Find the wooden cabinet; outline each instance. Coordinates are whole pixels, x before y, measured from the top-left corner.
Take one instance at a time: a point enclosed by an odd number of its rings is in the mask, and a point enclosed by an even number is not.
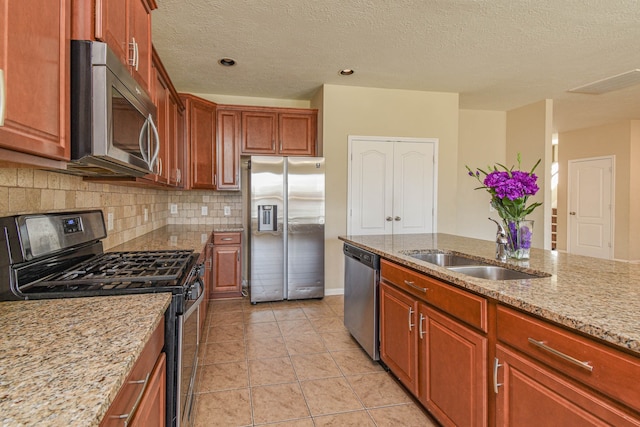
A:
[[[0,158],[5,161],[61,168],[70,157],[69,132],[70,63],[69,52],[71,0],[0,1],[0,84],[5,98],[0,97]]]
[[[217,165],[216,172],[217,190],[240,190],[240,114],[238,111],[219,109],[217,111],[217,127],[216,150]]]
[[[573,426],[594,425],[640,425],[640,388],[637,383],[640,373],[640,362],[637,358],[528,315],[499,305],[497,311],[497,333],[498,343],[493,368],[494,390],[496,394],[496,416],[498,425],[528,426],[549,424]]]
[[[488,338],[481,332],[487,328],[486,299],[462,291],[450,285],[389,262],[381,260],[380,306],[380,349],[381,359],[399,379],[444,426],[486,426],[488,422],[487,364],[488,350]]]
[[[235,111],[240,115],[240,152],[244,155],[272,155],[295,156],[314,156],[316,152],[317,126],[317,110],[306,109],[257,107],[224,105],[218,107],[228,112]]]
[[[213,271],[210,293],[210,298],[240,297],[242,293],[241,264],[241,232],[224,232],[220,233],[214,232],[212,241],[213,245],[212,254],[213,261],[212,265]]]
[[[487,369],[487,353],[488,339],[480,334],[423,303],[419,303],[417,316],[419,389],[418,394],[419,399],[425,406],[440,422],[444,426],[486,426],[488,422],[488,399],[486,375]]]
[[[212,286],[213,258],[213,236],[211,233],[205,245],[204,250],[201,254],[198,262],[204,266],[204,273],[202,278],[204,286],[203,293],[205,295],[200,307],[200,323],[199,328],[202,336],[207,336],[204,335],[210,295],[210,290]]]
[[[97,0],[93,2],[74,2],[74,21],[74,39],[99,40],[107,43],[112,50],[128,68],[132,75],[147,92],[151,93],[152,71],[151,11],[157,8],[155,0]],[[91,14],[90,7],[96,8]]]
[[[153,49],[154,93],[153,100],[157,107],[158,132],[160,139],[160,147],[158,167],[152,178],[161,183],[174,187],[183,187],[183,180],[186,154],[185,150],[184,127],[180,122],[184,117],[182,113],[184,107],[156,51]]]
[[[417,394],[418,390],[416,325],[417,300],[385,283],[380,283],[380,355],[382,360],[398,378],[413,394]]]
[[[161,320],[137,360],[100,424],[105,427],[126,425],[137,426],[164,426],[166,418],[166,357],[162,351],[164,344],[164,320]]]
[[[216,104],[188,94],[181,94],[181,97],[186,107],[186,137],[189,146],[190,158],[189,188],[196,189],[216,189],[216,172],[215,168],[216,162]]]

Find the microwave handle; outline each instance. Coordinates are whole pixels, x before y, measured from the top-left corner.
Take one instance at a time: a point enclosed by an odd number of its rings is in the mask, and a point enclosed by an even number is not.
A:
[[[148,118],[148,122],[149,122],[152,130],[155,141],[155,145],[153,154],[151,159],[150,166],[153,171],[153,169],[154,165],[158,159],[160,148],[160,141],[158,131],[153,119],[152,115],[150,114]]]
[[[158,133],[157,128],[154,122],[151,114],[150,113],[142,128],[139,135],[139,145],[141,154],[143,158],[148,165],[152,171],[159,154],[160,142]],[[151,153],[151,144],[148,143],[149,140],[147,138],[147,144],[144,144],[145,140],[146,130],[150,126],[153,133],[153,137],[155,141],[153,154],[150,159],[149,156]]]

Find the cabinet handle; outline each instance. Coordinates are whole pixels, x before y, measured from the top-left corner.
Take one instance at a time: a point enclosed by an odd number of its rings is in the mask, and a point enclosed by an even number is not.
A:
[[[139,46],[137,42],[133,42],[135,43],[135,68],[136,72],[138,71],[139,63]]]
[[[147,387],[151,373],[152,372],[148,372],[144,380],[139,380],[129,381],[129,384],[144,384],[134,404],[129,413],[117,415],[112,416],[111,418],[124,419],[124,426],[127,427],[129,424],[133,415],[135,414],[141,402],[143,396],[147,388]]]
[[[413,281],[404,280],[404,283],[409,286],[424,293],[426,293],[428,289],[428,288],[425,287],[425,288],[417,286]]]
[[[543,341],[539,341],[532,338],[528,338],[528,341],[532,344],[562,359],[578,366],[591,372],[593,371],[593,366],[586,361],[581,361],[572,357],[553,348],[546,345]]]
[[[179,167],[176,171],[176,181],[177,183],[181,183],[182,179],[181,169]]]
[[[390,216],[389,216],[385,218],[387,222],[388,220],[389,222],[393,220],[394,219]]]
[[[401,217],[397,216],[393,219],[396,221],[400,221],[401,219]]]
[[[412,331],[412,327],[415,326],[412,322],[413,313],[413,309],[411,307],[409,308],[408,317],[409,331]]]
[[[6,111],[6,88],[4,75],[4,71],[0,68],[0,127],[4,126],[4,123]]]
[[[132,37],[132,41],[129,44],[132,51],[132,57],[129,61],[131,66],[136,70],[134,71],[138,71],[139,61],[139,49],[138,44],[135,40],[135,37]]]
[[[498,368],[502,367],[504,365],[500,364],[499,365],[499,360],[496,356],[494,359],[493,377],[494,389],[494,393],[498,395],[498,387],[502,386],[504,384],[502,383],[498,383]]]
[[[425,316],[421,313],[420,312],[419,327],[419,338],[422,339],[425,333],[424,329],[423,328],[423,321],[426,320],[426,316]]]
[[[234,240],[230,237],[225,237],[227,238],[223,238],[220,240],[225,241],[229,241]]]

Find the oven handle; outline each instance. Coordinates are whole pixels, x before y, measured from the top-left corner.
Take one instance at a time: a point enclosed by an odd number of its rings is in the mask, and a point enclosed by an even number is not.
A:
[[[204,284],[199,276],[196,276],[196,278],[194,282],[197,282],[201,290],[202,290],[200,294],[196,300],[190,306],[186,311],[184,315],[185,320],[196,310],[204,298],[205,297],[204,288]]]

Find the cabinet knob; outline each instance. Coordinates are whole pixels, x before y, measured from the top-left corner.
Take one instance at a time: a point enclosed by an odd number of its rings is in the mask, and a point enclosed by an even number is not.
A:
[[[576,212],[575,211],[571,211],[569,214],[573,216],[577,215],[576,214]]]
[[[401,219],[401,217],[397,216],[393,219],[396,221],[400,221]]]
[[[391,221],[394,219],[390,216],[388,216],[387,218],[386,216],[386,221]]]

